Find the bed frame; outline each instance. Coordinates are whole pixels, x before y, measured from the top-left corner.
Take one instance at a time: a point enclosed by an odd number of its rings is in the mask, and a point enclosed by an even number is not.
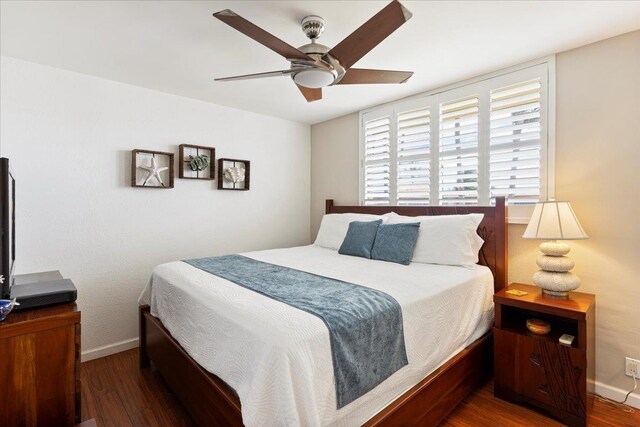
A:
[[[198,425],[209,426],[242,426],[242,421],[239,399],[234,391],[220,379],[197,364],[169,333],[159,320],[150,314],[148,304],[139,308],[140,346],[140,368],[150,368],[151,361],[176,394]],[[471,391],[491,377],[493,370],[493,347],[492,332],[488,332],[452,358],[365,423],[367,427],[409,425],[436,426]],[[445,215],[476,213],[483,213],[484,217],[477,231],[485,242],[479,254],[480,264],[485,265],[493,271],[495,292],[507,285],[507,239],[505,198],[497,198],[495,206],[488,207],[474,206],[441,207],[393,206],[336,206],[332,200],[326,200],[326,213],[355,213],[384,214],[392,211],[404,216]]]

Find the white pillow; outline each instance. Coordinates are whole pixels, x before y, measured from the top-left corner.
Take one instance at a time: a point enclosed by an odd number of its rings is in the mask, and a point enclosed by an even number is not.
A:
[[[350,223],[354,221],[372,221],[382,219],[385,223],[386,216],[373,215],[367,214],[346,213],[342,214],[326,214],[324,215],[314,244],[321,247],[338,250],[342,244],[344,240]]]
[[[394,214],[388,217],[387,223],[391,224],[402,223],[420,222],[419,232],[413,255],[412,262],[422,263],[467,266],[474,266],[478,261],[478,253],[484,242],[477,233],[477,228],[483,218],[484,214],[428,216],[411,217]]]

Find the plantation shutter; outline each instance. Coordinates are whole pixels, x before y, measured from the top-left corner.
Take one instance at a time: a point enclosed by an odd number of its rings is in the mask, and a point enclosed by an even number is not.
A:
[[[391,138],[391,117],[387,115],[380,117],[380,116],[367,120],[365,119],[363,124],[364,136],[363,168],[364,176],[364,205],[389,205],[391,198],[390,190],[391,172],[390,144]]]
[[[430,129],[431,124],[429,108],[421,108],[409,111],[397,113],[397,166],[396,170],[397,176],[396,189],[397,205],[428,205],[430,201],[430,160],[431,152]]]
[[[511,71],[478,78],[471,82],[416,96],[361,112],[360,131],[360,201],[366,205],[389,205],[454,206],[495,204],[496,197],[506,197],[509,208],[509,222],[527,223],[536,202],[554,197],[554,116],[555,91],[554,72],[549,62],[543,61]]]
[[[541,83],[539,78],[492,90],[490,94],[490,162],[489,181],[491,202],[495,203],[495,196],[506,196],[510,205],[527,204],[535,203],[540,200],[541,171]]]
[[[440,205],[478,205],[478,175],[479,97],[475,95],[445,102],[440,104],[439,137],[439,199]]]

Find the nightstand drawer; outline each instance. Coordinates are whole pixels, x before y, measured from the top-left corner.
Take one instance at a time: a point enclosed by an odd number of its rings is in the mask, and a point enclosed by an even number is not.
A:
[[[495,372],[495,385],[497,390],[509,390],[547,406],[551,407],[580,416],[586,416],[586,351],[579,349],[565,346],[551,340],[544,336],[526,335],[504,330],[494,329],[496,361]]]

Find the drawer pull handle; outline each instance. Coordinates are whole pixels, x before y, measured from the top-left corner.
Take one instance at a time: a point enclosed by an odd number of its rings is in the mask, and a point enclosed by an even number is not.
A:
[[[532,363],[538,366],[542,365],[541,364],[540,359],[540,355],[536,353],[532,353],[530,356],[530,359]]]
[[[539,391],[547,395],[549,394],[549,391],[548,384],[544,384],[538,388]]]

